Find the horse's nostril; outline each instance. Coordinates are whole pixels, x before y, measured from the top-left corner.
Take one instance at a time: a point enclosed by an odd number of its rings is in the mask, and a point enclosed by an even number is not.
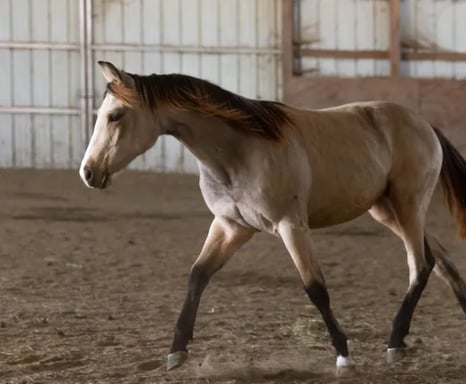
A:
[[[85,166],[84,169],[84,176],[86,181],[91,184],[93,180],[94,176],[92,171],[89,167]]]

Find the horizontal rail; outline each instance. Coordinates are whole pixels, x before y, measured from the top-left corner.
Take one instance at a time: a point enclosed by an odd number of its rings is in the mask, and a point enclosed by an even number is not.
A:
[[[90,47],[96,51],[141,51],[139,52],[151,51],[173,53],[199,53],[222,54],[262,54],[277,55],[281,52],[279,48],[255,47],[200,47],[188,45],[145,44],[94,44]],[[79,42],[75,44],[69,43],[28,42],[11,41],[0,41],[0,49],[50,49],[66,51],[80,50]]]
[[[295,47],[295,54],[302,56],[322,58],[349,59],[388,59],[389,55],[388,51],[376,50],[340,50],[318,49],[312,49]],[[466,61],[466,53],[460,52],[418,52],[405,50],[400,53],[403,60],[422,61]]]
[[[57,115],[79,115],[81,111],[77,108],[69,108],[47,107],[33,107],[11,106],[0,106],[0,113],[5,114],[34,114]]]
[[[52,50],[62,50],[66,51],[73,50],[79,50],[80,47],[79,44],[65,43],[59,43],[37,42],[28,42],[6,41],[0,41],[0,49],[18,49],[41,50],[45,50],[49,49]]]
[[[388,51],[366,50],[338,50],[316,49],[308,49],[305,48],[301,49],[297,49],[298,54],[302,56],[308,56],[322,58],[349,59],[388,59],[389,55]]]
[[[96,51],[138,51],[142,52],[151,51],[155,52],[213,54],[262,54],[277,55],[281,53],[280,49],[276,48],[232,47],[207,47],[164,45],[119,44],[93,44],[92,49]],[[295,53],[300,56],[323,58],[348,59],[388,59],[389,56],[388,51],[376,50],[341,50],[300,48],[295,46]],[[424,61],[466,61],[466,52],[429,52],[409,51],[403,50],[401,54],[403,60]],[[49,50],[78,51],[80,48],[79,44],[53,43],[37,42],[18,42],[0,41],[0,49],[16,49]]]
[[[466,61],[466,53],[460,52],[422,52],[406,51],[402,51],[401,55],[403,59],[407,60],[430,61]]]
[[[277,55],[281,54],[281,50],[278,48],[256,47],[234,47],[216,46],[206,47],[175,45],[126,44],[93,44],[92,49],[96,51],[108,51],[112,50],[117,51],[152,51],[164,53],[187,53],[210,54],[264,54]]]
[[[211,54],[264,54],[277,55],[281,53],[280,48],[256,47],[227,47],[217,46],[205,47],[177,45],[123,44],[94,44],[90,47],[96,51],[137,51],[144,52],[148,51],[165,53],[188,53]],[[43,50],[49,49],[52,50],[80,50],[79,43],[59,43],[35,42],[0,41],[0,49],[20,49]]]

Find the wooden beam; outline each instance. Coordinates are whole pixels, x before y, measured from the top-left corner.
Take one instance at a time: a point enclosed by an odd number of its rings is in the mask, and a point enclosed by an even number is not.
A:
[[[343,50],[299,48],[299,42],[295,42],[294,46],[295,52],[299,52],[299,56],[304,56],[324,58],[345,59],[389,59],[389,52],[380,50]],[[401,50],[401,56],[403,60],[418,61],[437,61],[466,62],[466,53],[462,52],[453,52],[443,51],[435,52],[423,51],[423,52],[407,50]]]
[[[389,53],[391,73],[391,77],[400,77],[401,46],[400,29],[400,0],[390,0],[390,46]]]
[[[294,0],[282,0],[282,57],[283,79],[285,82],[293,76],[294,72],[293,68],[294,58],[293,40],[294,30]]]
[[[437,60],[446,61],[451,61],[453,62],[462,61],[466,62],[466,53],[460,52],[423,52],[405,51],[401,53],[404,60],[411,60],[415,61],[416,60],[420,61],[424,60],[431,61],[439,61]]]
[[[348,59],[388,59],[389,55],[388,51],[374,50],[338,50],[316,49],[310,49],[304,48],[299,50],[301,56],[307,56],[323,58]]]

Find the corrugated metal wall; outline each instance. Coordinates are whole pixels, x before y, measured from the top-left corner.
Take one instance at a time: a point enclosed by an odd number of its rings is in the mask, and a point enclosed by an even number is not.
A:
[[[307,43],[302,48],[313,48],[339,50],[389,50],[389,1],[385,0],[301,0],[301,39]],[[417,48],[417,50],[466,52],[466,0],[404,0],[400,4],[401,21],[401,35],[402,45],[407,48]],[[313,58],[302,58],[302,69],[304,74],[312,76],[343,76],[347,77],[364,76],[388,76],[390,72],[389,60]],[[438,77],[460,79],[466,78],[466,62],[418,61],[402,62],[401,75],[407,77]]]
[[[95,60],[105,59],[136,73],[164,73],[181,72],[211,80],[232,91],[254,98],[280,99],[280,71],[279,0],[93,0],[93,7],[91,49],[93,53],[89,77],[90,83],[94,83],[94,109],[100,104],[104,85]],[[0,78],[0,167],[74,168],[78,165],[85,146],[87,131],[80,126],[81,101],[85,91],[80,78],[82,63],[80,52],[80,4],[85,0],[0,0],[0,60],[3,72]],[[191,155],[173,138],[163,137],[154,148],[134,162],[132,168],[164,171],[197,172],[197,167]]]
[[[4,42],[0,47],[1,74],[0,79],[0,106],[9,108],[0,109],[0,167],[6,167],[70,167],[78,164],[84,142],[84,136],[79,127],[79,99],[80,95],[79,70],[79,2],[74,0],[0,0],[0,42]],[[56,44],[54,49],[40,48],[43,42]],[[57,107],[55,114],[46,114],[48,108]],[[8,42],[12,46],[17,48],[8,48]],[[31,112],[28,107],[36,107]]]
[[[302,48],[336,49],[343,50],[389,50],[389,3],[385,0],[301,0],[301,39],[307,42]],[[303,72],[310,75],[325,76],[387,76],[390,72],[390,66],[388,60],[315,58],[303,58],[302,63]]]
[[[94,50],[96,59],[106,59],[134,73],[165,73],[180,72],[210,80],[236,93],[255,98],[278,99],[280,75],[279,54],[280,40],[278,24],[280,19],[278,1],[274,0],[146,0],[105,1],[95,1],[94,14]],[[161,171],[197,172],[197,166],[190,153],[172,137],[162,137],[156,146],[133,163],[132,168],[155,169]],[[99,105],[104,87],[104,81],[100,73],[96,73],[95,103]]]
[[[466,0],[417,0],[401,2],[401,12],[402,42],[405,47],[437,52],[442,51],[466,52]],[[466,62],[424,61],[404,62],[402,66],[402,72],[405,76],[418,77],[438,77],[456,79],[466,79]]]

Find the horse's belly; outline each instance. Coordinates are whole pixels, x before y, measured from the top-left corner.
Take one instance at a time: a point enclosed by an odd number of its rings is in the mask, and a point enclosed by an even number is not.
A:
[[[311,197],[308,206],[309,227],[313,228],[317,228],[330,226],[342,223],[353,219],[365,213],[380,197],[386,191],[386,178],[385,177],[369,184],[361,184],[365,187],[360,187],[354,186],[350,188],[333,189],[329,188],[321,193],[314,193]]]
[[[326,227],[343,223],[351,220],[361,215],[367,211],[372,205],[372,203],[364,206],[353,207],[351,210],[347,209],[346,211],[337,211],[332,208],[327,209],[323,208],[318,210],[314,212],[309,212],[309,224],[310,228],[319,228]]]

